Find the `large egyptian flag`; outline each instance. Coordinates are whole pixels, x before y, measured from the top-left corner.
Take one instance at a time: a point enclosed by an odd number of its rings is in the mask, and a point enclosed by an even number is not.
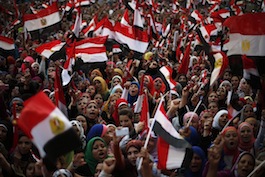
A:
[[[142,31],[142,30],[136,27],[125,26],[118,22],[117,21],[114,27],[115,35],[115,40],[121,44],[124,44],[128,46],[129,48],[129,49],[142,54],[146,51],[147,48],[149,43],[149,39],[148,34],[146,31]]]
[[[24,103],[25,107],[24,107],[18,120],[18,125],[23,131],[33,142],[37,147],[42,158],[47,158],[51,160],[56,160],[57,157],[61,156],[74,149],[80,147],[81,143],[80,140],[75,131],[72,127],[71,124],[67,118],[51,101],[44,92],[39,92],[39,93],[30,98]]]
[[[223,25],[229,28],[229,40],[225,45],[225,46],[228,50],[227,54],[228,56],[235,55],[258,56],[265,56],[265,49],[264,51],[265,45],[265,13],[249,13],[239,16],[232,16],[226,20],[225,21]]]
[[[185,159],[190,158],[189,154],[186,153],[187,151],[191,146],[176,130],[173,126],[171,122],[169,120],[166,114],[166,112],[163,106],[163,101],[160,101],[160,102],[154,117],[154,125],[153,130],[159,137],[157,146],[158,150],[158,168],[161,169],[169,169],[169,170],[178,168],[182,167],[183,163]]]
[[[10,55],[14,55],[15,46],[14,41],[13,39],[3,36],[0,35],[0,55],[6,57]]]
[[[103,37],[98,36],[100,37],[91,38],[87,38],[83,40],[76,42],[75,49],[75,55],[81,58],[85,64],[86,63],[103,62],[104,62],[108,60],[106,53],[106,48],[104,45],[108,37],[109,36],[101,36]]]
[[[57,8],[57,3],[53,3],[52,5],[45,9],[39,11],[35,14],[26,14],[23,16],[24,26],[27,30],[28,31],[33,31],[45,28],[53,25],[61,21],[61,20],[58,7]]]

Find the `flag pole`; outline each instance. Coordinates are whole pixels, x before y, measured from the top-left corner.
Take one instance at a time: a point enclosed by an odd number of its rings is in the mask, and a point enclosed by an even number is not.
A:
[[[152,123],[149,129],[148,128],[148,133],[144,144],[144,148],[146,149],[151,135],[151,132],[154,126],[155,120],[156,117],[154,115],[154,120],[153,118]],[[138,172],[141,168],[143,160],[142,156],[139,160],[139,163],[137,168]],[[163,95],[157,107],[160,107],[163,101],[163,99],[166,94],[164,95]]]
[[[258,165],[247,177],[251,177],[260,167],[262,167],[263,164],[265,164],[265,161],[264,161]]]
[[[200,100],[196,106],[194,110],[192,115],[191,116],[187,125],[187,127],[189,127],[192,120],[194,116],[194,115],[201,104],[202,102],[202,98],[200,98]]]

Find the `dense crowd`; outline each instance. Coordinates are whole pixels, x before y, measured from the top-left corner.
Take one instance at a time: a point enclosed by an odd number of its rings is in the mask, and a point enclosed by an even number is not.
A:
[[[205,80],[209,79],[213,66],[203,52],[202,48],[193,47],[190,53],[190,61],[187,74],[178,73],[180,63],[173,44],[175,30],[182,34],[183,19],[186,12],[171,13],[172,5],[171,0],[159,1],[160,5],[154,15],[156,22],[162,26],[164,20],[171,24],[171,30],[168,39],[168,45],[158,49],[151,42],[147,50],[140,59],[134,59],[134,51],[115,53],[111,51],[107,51],[108,61],[103,63],[88,63],[76,64],[72,77],[72,81],[63,88],[66,102],[68,118],[82,143],[80,147],[58,158],[56,162],[48,167],[40,158],[37,148],[28,136],[19,129],[16,122],[19,117],[24,106],[24,102],[38,92],[44,92],[55,103],[54,79],[57,68],[61,69],[66,59],[50,59],[43,57],[36,53],[35,48],[41,44],[55,40],[67,41],[71,35],[70,27],[75,21],[75,13],[64,12],[61,23],[48,31],[42,31],[25,40],[22,24],[12,28],[11,24],[15,19],[15,15],[0,12],[0,29],[1,35],[14,38],[16,47],[15,54],[11,56],[0,56],[0,177],[12,177],[19,176],[24,177],[59,176],[130,177],[170,176],[201,177],[225,176],[230,177],[247,177],[265,158],[265,143],[264,138],[265,128],[264,79],[261,74],[261,85],[263,89],[257,89],[252,87],[243,76],[241,70],[233,70],[236,64],[230,61],[230,65],[210,88],[208,82],[202,83],[202,72],[206,70],[208,74]],[[158,164],[157,144],[158,136],[152,131],[147,148],[143,148],[147,135],[146,122],[140,121],[144,113],[135,112],[135,106],[141,90],[141,80],[143,80],[144,90],[148,97],[149,113],[150,118],[154,117],[158,105],[162,97],[166,99],[164,105],[167,116],[180,135],[191,144],[192,156],[188,165],[180,169],[159,169]],[[106,14],[111,21],[120,21],[126,7],[121,1],[102,0],[81,8],[84,20],[89,23],[96,12],[100,21]],[[30,6],[36,9],[41,9],[43,1],[26,1],[17,1],[18,8],[21,14],[32,13]],[[175,88],[170,90],[169,86],[159,69],[163,66],[168,66],[172,68],[172,77],[176,82]],[[14,0],[1,2],[1,7],[14,13]],[[124,127],[129,129],[129,134],[125,136],[116,136],[115,130]],[[207,17],[207,10],[211,5],[200,6],[200,1],[193,8],[198,8],[203,15]],[[263,165],[252,176],[261,177],[265,175],[265,166]],[[66,1],[58,1],[59,7],[66,7]],[[140,157],[144,158],[141,168],[137,169]],[[197,32],[193,31],[188,34],[192,36]],[[232,107],[237,114],[231,114]],[[84,34],[80,34],[79,38],[85,38]],[[132,66],[127,68],[130,61]],[[221,2],[227,5],[226,1]]]

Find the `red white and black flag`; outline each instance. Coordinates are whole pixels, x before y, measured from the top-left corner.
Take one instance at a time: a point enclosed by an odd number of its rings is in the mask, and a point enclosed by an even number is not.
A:
[[[23,16],[24,26],[27,30],[28,31],[33,31],[45,28],[55,24],[61,21],[61,20],[58,7],[57,8],[57,3],[53,3],[52,5],[45,9],[39,11],[35,14],[26,14]]]
[[[37,147],[42,158],[47,158],[51,160],[56,160],[56,158],[69,152],[81,146],[81,142],[75,131],[72,127],[68,119],[50,100],[45,93],[41,92],[25,101],[24,105],[25,105],[18,120],[18,125],[23,131],[32,141]]]

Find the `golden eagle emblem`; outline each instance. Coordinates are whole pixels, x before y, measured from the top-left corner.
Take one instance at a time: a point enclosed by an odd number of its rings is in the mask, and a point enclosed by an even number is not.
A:
[[[244,52],[248,52],[250,49],[250,41],[246,40],[243,40],[242,43],[242,51]]]
[[[65,125],[63,121],[58,117],[55,117],[53,118],[49,121],[52,132],[52,133],[56,135],[64,131],[65,127]]]
[[[44,18],[43,18],[40,20],[43,27],[44,26],[47,24],[47,20]]]

